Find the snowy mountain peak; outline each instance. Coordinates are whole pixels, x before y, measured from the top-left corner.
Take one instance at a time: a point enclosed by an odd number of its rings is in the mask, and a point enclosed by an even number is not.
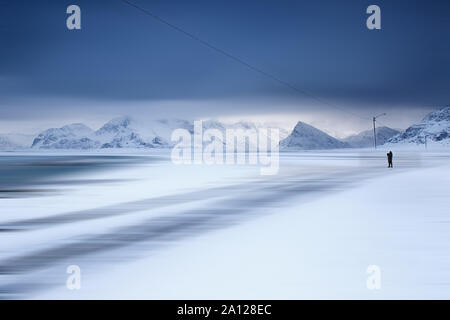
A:
[[[432,121],[437,122],[446,121],[450,121],[450,105],[448,106],[442,107],[441,109],[430,113],[423,118],[422,122],[428,122]]]
[[[303,122],[299,121],[293,130],[291,134],[280,142],[280,146],[283,148],[288,148],[304,150],[325,149],[345,148],[350,146],[346,143],[341,141],[310,125]]]
[[[66,125],[60,128],[60,129],[64,131],[73,132],[79,134],[88,134],[92,132],[92,129],[81,123],[74,123],[72,124]]]
[[[450,106],[446,106],[436,111],[431,112],[424,117],[420,123],[411,126],[401,133],[388,140],[389,143],[398,144],[425,144],[425,142],[435,143],[441,145],[450,145]]]
[[[308,133],[320,131],[320,130],[310,125],[300,121],[299,120],[293,130],[293,134],[294,133],[297,135],[303,135],[304,133]]]
[[[130,126],[132,120],[130,117],[126,116],[121,116],[123,117],[118,117],[113,119],[109,121],[100,128],[97,132],[99,134],[110,132],[111,133],[115,133],[119,132],[122,128],[126,128]]]
[[[69,144],[74,141],[92,134],[93,130],[83,124],[79,123],[73,123],[75,124],[66,125],[60,128],[51,128],[44,131],[37,136],[34,140],[32,144],[32,148],[63,148],[65,144]]]
[[[358,134],[347,137],[343,139],[343,141],[349,143],[352,147],[359,148],[369,147],[373,146],[374,142],[373,135],[373,129],[368,129],[370,130],[363,131]],[[382,145],[391,138],[396,135],[400,133],[400,131],[384,126],[376,128],[377,141],[377,145]]]
[[[144,139],[141,135],[140,125],[135,120],[128,116],[123,116],[112,119],[95,132],[95,139],[99,141],[101,145],[101,148],[131,148],[154,147],[149,139]]]

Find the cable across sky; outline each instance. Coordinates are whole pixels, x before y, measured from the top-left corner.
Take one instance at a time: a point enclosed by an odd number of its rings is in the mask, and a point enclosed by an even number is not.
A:
[[[134,3],[127,0],[119,0],[122,2],[137,9],[157,21],[168,26],[173,29],[198,42],[212,50],[244,66],[253,71],[262,75],[287,87],[312,99],[321,104],[325,105],[363,120],[371,120],[371,118],[361,116],[327,101],[315,95],[310,92],[300,88],[276,76],[253,65],[230,53],[212,44],[181,28],[154,14],[148,10]]]

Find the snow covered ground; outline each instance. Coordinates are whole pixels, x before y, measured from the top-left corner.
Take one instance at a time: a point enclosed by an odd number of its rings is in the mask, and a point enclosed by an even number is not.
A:
[[[258,166],[194,165],[176,166],[162,153],[105,154],[101,153],[5,153],[0,155],[0,171],[15,173],[2,176],[0,198],[0,297],[5,298],[40,298],[85,299],[129,298],[146,299],[279,299],[318,298],[450,298],[450,171],[449,152],[394,151],[394,169],[386,169],[385,151],[343,150],[328,152],[281,153],[280,173],[275,176],[260,176]],[[380,266],[382,288],[372,291],[366,288],[367,269],[371,265]],[[69,290],[66,286],[68,265],[78,265],[81,270],[81,290]],[[27,178],[14,179],[16,172],[27,172]]]

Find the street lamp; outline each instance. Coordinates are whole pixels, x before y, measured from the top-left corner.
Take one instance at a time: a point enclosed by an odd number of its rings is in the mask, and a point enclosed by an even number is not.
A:
[[[376,149],[377,146],[376,141],[376,119],[379,117],[387,115],[385,114],[387,113],[383,113],[373,117],[373,123],[374,139],[374,148]]]

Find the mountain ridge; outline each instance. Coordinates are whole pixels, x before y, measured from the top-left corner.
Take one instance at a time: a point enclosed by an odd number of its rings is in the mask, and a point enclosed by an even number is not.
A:
[[[338,149],[341,148],[348,148],[351,146],[349,144],[331,136],[324,132],[310,125],[300,121],[299,120],[291,133],[288,137],[280,141],[280,148],[285,149],[308,150]]]
[[[370,147],[374,145],[373,133],[373,129],[369,129],[361,132],[357,134],[352,135],[342,139],[341,140],[350,144],[354,148],[359,148]],[[401,131],[384,126],[376,128],[377,144],[381,146],[394,136],[400,133]]]
[[[133,118],[128,116],[120,116],[112,119],[95,131],[80,123],[67,125],[60,128],[50,128],[40,133],[33,141],[32,148],[39,149],[93,149],[122,148],[165,148],[172,147],[176,143],[171,141],[172,132],[176,129],[183,128],[192,134],[194,130],[194,124],[190,121],[178,119],[161,119],[148,121],[140,123]],[[203,131],[210,129],[217,129],[222,132],[228,129],[257,129],[261,127],[251,122],[240,122],[228,124],[215,120],[202,120]]]
[[[387,142],[393,145],[406,145],[432,143],[444,146],[450,146],[450,105],[442,107],[438,110],[428,113],[419,123],[411,125],[406,130],[391,138]]]

